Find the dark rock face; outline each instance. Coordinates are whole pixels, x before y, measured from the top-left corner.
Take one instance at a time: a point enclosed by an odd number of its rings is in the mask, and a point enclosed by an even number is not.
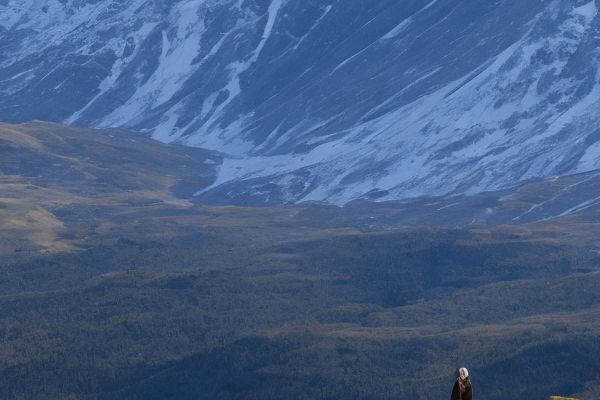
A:
[[[600,167],[597,125],[600,119],[599,22],[597,2],[586,0],[549,1],[411,0],[351,1],[281,0],[139,1],[50,1],[43,7],[26,0],[0,1],[0,119],[13,122],[40,118],[86,126],[125,127],[147,132],[160,140],[208,148],[229,154],[213,187],[197,195],[208,200],[261,203],[320,200],[342,203],[379,192],[383,199],[476,192],[508,186],[524,179],[587,171]]]

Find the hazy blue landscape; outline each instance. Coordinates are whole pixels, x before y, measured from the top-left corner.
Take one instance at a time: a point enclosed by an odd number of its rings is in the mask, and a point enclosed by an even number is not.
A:
[[[468,366],[476,399],[499,400],[511,397],[544,400],[555,394],[593,400],[600,398],[600,81],[600,21],[598,0],[131,0],[0,0],[0,397],[4,399],[448,399],[458,366]]]

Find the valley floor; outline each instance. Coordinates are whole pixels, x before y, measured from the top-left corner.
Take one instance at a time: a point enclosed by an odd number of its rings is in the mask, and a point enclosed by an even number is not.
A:
[[[449,395],[456,366],[465,365],[470,369],[478,399],[545,398],[558,392],[592,400],[600,395],[600,280],[599,215],[594,207],[548,219],[540,218],[520,224],[474,218],[467,210],[486,210],[467,200],[436,214],[420,199],[412,203],[356,204],[343,209],[322,205],[253,208],[196,204],[187,188],[211,184],[215,154],[160,144],[131,135],[110,146],[102,133],[37,123],[0,128],[0,397],[8,399],[345,399],[440,398]],[[518,189],[510,202],[503,198],[498,214],[515,216],[544,201],[531,186]],[[554,183],[559,192],[579,177],[567,177]],[[407,217],[418,212],[429,224],[419,225]]]

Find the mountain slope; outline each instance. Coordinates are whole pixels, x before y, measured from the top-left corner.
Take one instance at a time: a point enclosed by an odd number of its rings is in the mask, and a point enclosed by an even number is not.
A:
[[[72,249],[75,242],[89,234],[88,224],[110,226],[108,215],[113,215],[116,222],[123,217],[123,209],[189,208],[193,205],[189,201],[198,186],[207,186],[215,179],[215,168],[220,160],[218,155],[204,150],[160,143],[145,137],[121,130],[105,130],[75,129],[52,123],[35,122],[16,125],[0,124],[0,253],[4,258],[16,252],[36,251],[42,249],[54,251]]]
[[[0,4],[0,82],[0,120],[21,121],[37,118],[64,121],[82,126],[125,127],[147,132],[159,140],[203,147],[228,153],[213,187],[198,192],[200,199],[236,202],[292,202],[314,200],[342,203],[365,196],[386,199],[453,193],[471,193],[504,187],[525,179],[588,171],[600,167],[600,88],[599,57],[600,19],[596,0],[563,0],[489,1],[469,0],[341,1],[292,0],[150,1],[49,2],[42,7],[32,0],[6,0]]]

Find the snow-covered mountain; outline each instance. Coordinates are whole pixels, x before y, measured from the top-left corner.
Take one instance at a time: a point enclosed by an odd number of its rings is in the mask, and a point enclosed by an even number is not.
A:
[[[479,192],[509,186],[523,180],[600,169],[600,21],[598,0],[101,0],[0,0],[0,120],[12,122],[40,119],[97,127],[125,127],[146,132],[159,140],[207,148],[227,154],[215,183],[197,195],[212,202],[293,202],[315,200],[342,203],[358,198],[396,199],[424,195]]]

